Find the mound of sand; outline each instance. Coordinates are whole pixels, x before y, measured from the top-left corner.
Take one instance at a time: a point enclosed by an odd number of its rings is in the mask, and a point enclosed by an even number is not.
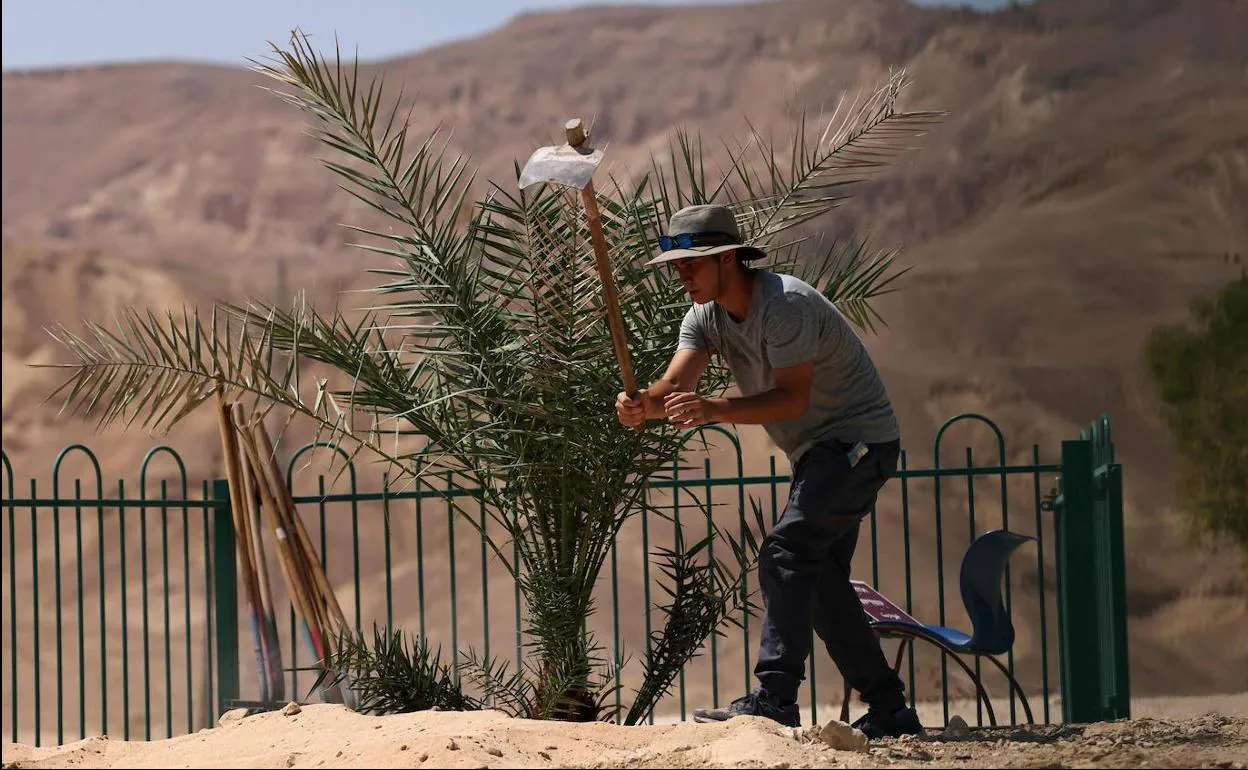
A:
[[[218,727],[166,740],[122,741],[100,736],[45,749],[6,743],[3,767],[198,767],[290,768],[295,767],[474,767],[573,767],[596,768],[635,767],[769,767],[1248,767],[1248,718],[1214,713],[1180,719],[1148,718],[1074,726],[949,730],[918,737],[873,742],[860,751],[834,749],[818,739],[819,726],[793,729],[753,716],[718,724],[677,723],[626,727],[603,723],[577,724],[512,718],[500,712],[427,712],[381,716],[361,715],[338,705],[317,704],[250,715],[242,709],[224,714]]]

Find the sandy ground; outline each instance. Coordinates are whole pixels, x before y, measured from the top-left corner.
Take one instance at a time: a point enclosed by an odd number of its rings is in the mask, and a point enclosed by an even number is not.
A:
[[[1173,698],[1139,702],[1133,720],[1074,726],[1033,726],[1029,728],[971,728],[964,733],[933,731],[921,737],[873,742],[859,751],[832,749],[818,738],[818,727],[790,729],[760,718],[746,717],[719,724],[669,723],[627,728],[603,723],[573,724],[514,719],[499,712],[428,712],[383,716],[360,715],[337,705],[311,704],[290,715],[277,711],[248,715],[240,711],[224,715],[218,728],[152,742],[112,740],[104,735],[45,749],[5,743],[4,768],[102,767],[290,768],[313,767],[412,767],[465,768],[504,767],[670,767],[674,768],[735,767],[797,768],[802,767],[1195,767],[1248,768],[1248,693],[1210,698]]]

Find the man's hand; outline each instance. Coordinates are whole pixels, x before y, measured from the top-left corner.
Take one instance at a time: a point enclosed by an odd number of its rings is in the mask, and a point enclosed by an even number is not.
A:
[[[645,401],[648,395],[647,390],[641,389],[634,398],[629,398],[626,393],[620,392],[617,397],[616,405],[617,417],[622,424],[628,427],[637,427],[644,424],[646,417]]]
[[[700,396],[693,392],[675,392],[668,395],[664,400],[664,408],[668,419],[672,424],[688,428],[698,427],[714,421],[714,403],[709,399]]]

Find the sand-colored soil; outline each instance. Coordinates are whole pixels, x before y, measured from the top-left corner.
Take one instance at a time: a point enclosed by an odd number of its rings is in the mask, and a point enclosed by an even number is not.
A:
[[[1171,713],[1173,717],[1138,716],[1131,720],[1075,726],[1048,725],[1025,728],[971,728],[963,735],[932,731],[922,737],[872,742],[863,751],[835,750],[818,739],[818,727],[786,728],[761,718],[746,717],[719,724],[670,723],[630,727],[602,723],[580,724],[515,719],[498,712],[427,712],[382,716],[361,715],[336,705],[312,704],[290,715],[277,711],[248,715],[241,711],[226,714],[217,728],[166,740],[128,742],[99,736],[55,747],[4,746],[4,768],[99,767],[207,768],[394,767],[465,768],[503,767],[676,768],[727,767],[1103,767],[1248,768],[1248,693],[1216,698],[1141,702],[1138,713]],[[1193,716],[1203,703],[1214,710]]]

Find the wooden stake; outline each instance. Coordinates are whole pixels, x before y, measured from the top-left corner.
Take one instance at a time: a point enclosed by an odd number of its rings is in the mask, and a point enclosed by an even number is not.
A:
[[[340,625],[342,630],[350,631],[351,627],[347,622],[331,585],[313,548],[311,539],[307,532],[285,485],[280,484],[280,501],[299,545],[306,556],[310,572],[321,597],[325,602],[333,618]],[[256,421],[253,426],[253,430],[258,450],[267,461],[266,465],[271,482],[279,477],[271,440],[263,423]]]
[[[225,462],[230,496],[232,518],[236,535],[235,539],[237,568],[241,574],[245,595],[251,609],[255,626],[259,671],[265,696],[273,676],[268,670],[268,638],[265,632],[260,600],[253,570],[248,521],[243,493],[242,470],[236,448],[236,443],[227,407],[222,393],[219,389],[216,394],[216,405],[220,438]]]
[[[246,510],[252,545],[252,556],[262,609],[261,618],[262,630],[267,642],[266,660],[269,664],[270,698],[281,701],[284,697],[284,686],[282,676],[282,658],[279,639],[277,634],[275,614],[264,546],[264,529],[259,507],[254,469],[241,443],[244,439],[237,427],[233,432],[238,449]],[[235,401],[232,406],[232,426],[244,425],[245,419],[243,405]]]
[[[251,433],[245,426],[239,426],[239,435],[247,456],[256,472],[257,488],[260,493],[262,505],[275,535],[279,559],[292,601],[297,613],[304,619],[313,637],[314,652],[319,656],[324,656],[321,625],[296,556],[291,535],[287,530],[278,502],[274,497]]]

